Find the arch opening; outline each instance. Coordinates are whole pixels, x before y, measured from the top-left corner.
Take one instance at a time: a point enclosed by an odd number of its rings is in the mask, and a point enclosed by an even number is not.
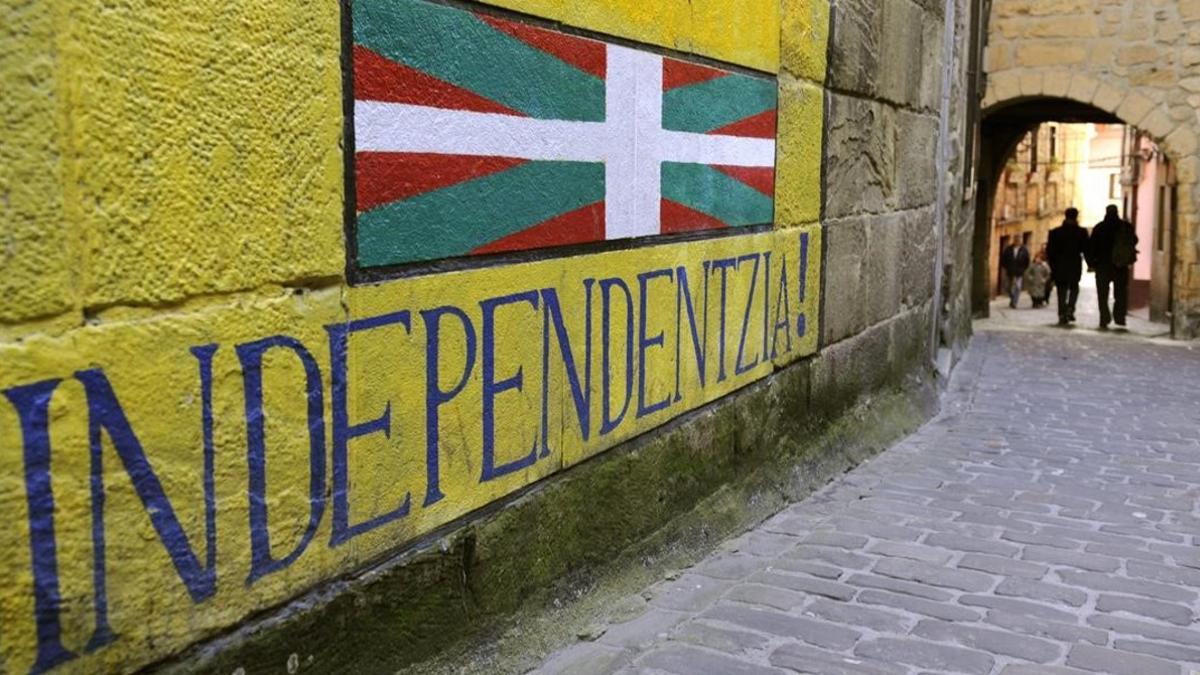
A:
[[[1134,315],[1159,324],[1149,332],[1172,333],[1179,204],[1174,158],[1164,144],[1144,130],[1128,124],[1112,112],[1071,99],[1042,96],[1018,97],[992,105],[981,112],[976,183],[977,197],[973,249],[972,310],[976,318],[987,318],[995,312],[993,303],[1008,282],[999,262],[1003,246],[1019,238],[1027,243],[1033,256],[1045,242],[1048,231],[1060,223],[1067,205],[1081,210],[1080,223],[1090,229],[1109,203],[1118,205],[1124,218],[1139,228],[1139,261],[1134,265],[1129,294]],[[1049,310],[1050,323],[1056,322],[1057,312]]]

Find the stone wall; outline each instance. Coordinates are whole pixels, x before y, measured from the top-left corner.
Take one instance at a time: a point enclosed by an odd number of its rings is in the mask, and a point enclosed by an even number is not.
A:
[[[917,425],[932,409],[934,339],[947,366],[968,335],[962,183],[964,0],[953,7],[951,40],[945,41],[946,3],[934,0],[602,0],[501,0],[478,4],[360,0],[311,8],[281,1],[117,8],[98,0],[66,8],[42,2],[4,4],[0,157],[0,241],[0,516],[13,526],[0,530],[0,671],[122,672],[170,662],[182,669],[411,663],[499,625],[516,610],[544,607],[593,586],[612,566],[688,540],[696,551],[760,519]]]
[[[993,0],[986,63],[988,82],[984,108],[994,112],[1012,104],[1042,98],[1066,99],[1093,106],[1149,133],[1176,165],[1179,188],[1178,223],[1175,241],[1173,333],[1186,339],[1200,334],[1200,211],[1197,207],[1200,158],[1197,134],[1200,130],[1200,79],[1193,73],[1200,62],[1200,1],[1174,0],[1153,3],[1134,0]]]

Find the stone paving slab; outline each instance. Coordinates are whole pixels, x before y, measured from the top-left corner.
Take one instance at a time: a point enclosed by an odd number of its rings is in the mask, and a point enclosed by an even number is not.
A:
[[[641,593],[645,613],[617,624],[600,627],[581,641],[547,657],[543,673],[775,673],[1069,673],[1200,674],[1200,348],[1076,332],[987,331],[979,334],[949,387],[943,413],[912,436],[718,550],[713,556]]]

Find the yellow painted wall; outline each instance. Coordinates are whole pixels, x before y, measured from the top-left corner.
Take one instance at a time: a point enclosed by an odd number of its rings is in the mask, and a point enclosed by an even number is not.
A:
[[[61,667],[72,672],[131,669],[159,659],[378,556],[401,549],[411,538],[756,380],[816,349],[821,251],[819,224],[823,61],[828,6],[822,0],[589,3],[513,0],[498,4],[575,26],[775,73],[781,68],[776,231],[404,279],[351,288],[344,283],[341,40],[337,3],[61,3],[7,1],[1,5],[0,112],[7,132],[0,143],[0,393],[0,461],[0,588],[0,672],[26,672],[38,654],[28,481],[30,439],[22,430],[17,399],[39,387],[54,391],[47,408],[62,645],[77,656]],[[288,335],[310,351],[321,381],[319,436],[328,494],[333,480],[335,408],[328,327],[406,310],[411,332],[396,323],[352,334],[348,343],[348,423],[363,424],[390,410],[390,437],[370,433],[348,441],[349,525],[390,511],[411,495],[409,514],[333,546],[334,502],[331,494],[311,540],[293,564],[251,581],[246,370],[236,348],[273,336]],[[197,601],[189,595],[107,430],[102,434],[104,565],[109,620],[117,639],[90,652],[97,610],[88,401],[78,372],[103,371],[197,560],[205,562],[203,393],[196,348],[211,344],[216,553],[216,592]],[[548,429],[551,451],[528,467],[482,482],[484,300],[512,293],[534,291],[540,305],[506,304],[495,310],[495,380],[522,373],[522,388],[496,394],[496,464],[525,457],[541,434],[545,288],[557,291],[574,351],[582,354],[588,278],[593,279],[592,427],[583,441],[556,333],[550,333]],[[308,521],[310,448],[304,369],[294,353],[276,347],[264,362],[266,490],[273,556],[295,549]],[[670,407],[637,417],[638,381],[622,424],[601,435],[603,308],[599,284],[603,278],[621,278],[629,287],[636,317],[647,316],[645,405],[666,396]],[[427,504],[427,312],[443,304],[460,307],[476,332],[475,361],[461,393],[439,408],[441,500]],[[707,381],[700,387],[688,333],[681,342],[680,386],[675,381],[678,301],[677,269],[685,268],[698,304],[707,260],[711,315],[699,331],[709,339]],[[457,318],[447,315],[443,322],[440,386],[450,390],[467,358]],[[625,324],[622,290],[614,285],[611,389],[624,392]],[[762,361],[763,309],[769,330],[786,306],[794,346]],[[726,271],[725,379],[718,381],[720,275],[711,262],[755,255]],[[649,278],[643,313],[638,274],[666,269],[673,275]],[[798,254],[802,239],[809,254],[802,302]],[[758,364],[737,374],[737,351]],[[794,331],[801,312],[806,322],[803,338]],[[635,373],[644,360],[634,341]]]
[[[653,2],[642,0],[596,0],[585,2],[574,0],[483,0],[487,3],[597,32],[704,56],[769,72],[775,72],[779,69],[780,21],[781,5],[779,0],[661,0]]]

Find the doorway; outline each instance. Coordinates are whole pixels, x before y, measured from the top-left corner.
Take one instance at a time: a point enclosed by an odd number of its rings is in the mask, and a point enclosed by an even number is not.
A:
[[[1030,98],[996,106],[983,113],[976,189],[978,196],[974,239],[973,314],[983,320],[997,313],[996,297],[1006,297],[1010,280],[1000,266],[1000,254],[1008,244],[1024,238],[1031,258],[1043,250],[1049,231],[1061,223],[1066,207],[1079,208],[1081,225],[1088,229],[1102,218],[1107,205],[1117,205],[1123,218],[1135,225],[1139,238],[1138,259],[1131,271],[1130,315],[1146,323],[1138,333],[1169,334],[1174,290],[1173,274],[1177,200],[1174,163],[1148,135],[1100,109],[1066,99]],[[1049,311],[1045,322],[1056,323],[1056,311]],[[1024,307],[1032,308],[1033,300],[1026,294]],[[1008,311],[1007,299],[998,307]]]

